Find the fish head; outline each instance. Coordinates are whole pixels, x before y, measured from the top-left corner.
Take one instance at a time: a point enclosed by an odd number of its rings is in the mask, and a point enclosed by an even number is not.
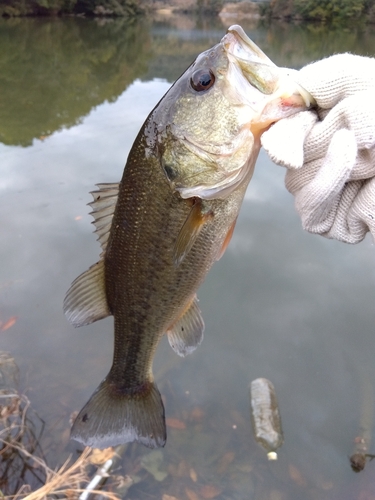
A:
[[[151,114],[146,129],[146,135],[149,154],[156,155],[172,187],[184,198],[198,197],[202,199],[226,198],[241,184],[250,180],[260,146],[260,135],[274,122],[309,106],[303,92],[283,70],[275,65],[247,36],[239,26],[232,26],[219,44],[201,54],[170,89]]]

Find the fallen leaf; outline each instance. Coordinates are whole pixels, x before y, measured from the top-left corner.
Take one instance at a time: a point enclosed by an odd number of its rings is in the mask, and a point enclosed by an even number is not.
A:
[[[167,426],[168,426],[175,429],[184,429],[186,428],[186,424],[182,421],[178,419],[174,418],[167,418],[166,421]]]
[[[204,499],[212,499],[218,496],[222,491],[223,490],[217,487],[218,486],[210,485],[206,485],[201,487],[199,491],[201,495]]]
[[[182,460],[179,464],[177,468],[177,476],[180,477],[188,477],[189,475],[189,467],[186,461],[184,460]]]
[[[199,420],[198,421],[203,419],[205,415],[205,413],[200,407],[196,407],[194,408],[193,408],[190,414],[191,419],[195,420]]]
[[[233,423],[238,427],[247,427],[248,423],[247,421],[239,411],[235,410],[231,410],[230,414],[231,418],[234,422]]]
[[[185,492],[189,500],[199,500],[199,498],[194,491],[191,490],[187,488],[185,488]]]
[[[0,327],[0,331],[4,331],[10,328],[16,323],[17,317],[18,316],[12,316],[12,317],[8,319],[5,323],[2,323]]]
[[[238,464],[236,468],[240,471],[244,473],[248,474],[253,471],[253,466],[249,463],[244,463],[242,464]]]
[[[235,453],[233,452],[228,452],[223,455],[219,462],[217,473],[218,471],[218,474],[223,474],[227,471],[229,464],[233,462],[235,455]]]
[[[111,447],[104,449],[103,450],[94,448],[89,458],[89,462],[92,464],[97,465],[101,465],[105,463],[108,460],[112,458],[115,452],[114,453],[114,448]]]
[[[162,499],[163,500],[179,500],[176,497],[165,494],[163,494]]]
[[[269,500],[283,500],[285,498],[283,494],[283,493],[278,490],[274,490],[274,489],[270,491],[270,495]]]
[[[302,475],[298,468],[291,464],[289,466],[289,474],[291,478],[297,485],[302,486],[306,486],[306,481],[304,477]]]
[[[197,474],[196,472],[192,467],[189,472],[190,477],[193,482],[197,482]]]
[[[178,475],[177,472],[177,466],[174,464],[170,464],[167,466],[167,470],[169,474],[173,476],[177,476]]]

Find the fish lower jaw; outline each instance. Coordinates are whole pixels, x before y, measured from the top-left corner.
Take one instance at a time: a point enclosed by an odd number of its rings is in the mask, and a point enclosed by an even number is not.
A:
[[[287,93],[269,102],[264,108],[257,121],[254,121],[251,127],[251,132],[256,133],[260,130],[263,132],[267,130],[269,126],[281,119],[286,118],[302,111],[309,109],[306,105],[303,96],[299,94],[293,94],[291,95]]]

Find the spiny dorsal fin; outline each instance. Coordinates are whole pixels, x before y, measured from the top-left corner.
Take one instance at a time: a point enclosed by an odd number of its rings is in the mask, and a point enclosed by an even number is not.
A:
[[[193,352],[203,339],[204,323],[198,304],[198,300],[195,295],[190,305],[180,318],[168,329],[167,334],[169,343],[175,352],[182,357]]]
[[[191,249],[205,223],[213,217],[212,212],[206,211],[202,201],[196,197],[191,200],[193,204],[191,209],[178,235],[174,249],[174,262],[176,266],[179,266]]]
[[[110,315],[111,313],[108,308],[105,289],[104,272],[104,261],[102,260],[92,266],[85,272],[76,278],[65,296],[63,309],[66,316],[70,323],[77,327],[89,324]]]
[[[102,250],[102,254],[105,253],[113,216],[118,197],[119,187],[119,183],[104,183],[100,184],[97,184],[98,190],[91,192],[94,199],[89,205],[92,209],[91,215],[95,218],[93,222],[96,228],[95,233],[97,233]]]

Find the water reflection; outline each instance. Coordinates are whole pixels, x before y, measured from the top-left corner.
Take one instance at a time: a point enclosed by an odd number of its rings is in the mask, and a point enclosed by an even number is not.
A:
[[[375,380],[374,349],[374,248],[369,239],[353,247],[303,233],[290,196],[283,187],[283,169],[274,166],[262,152],[228,252],[213,269],[198,295],[206,324],[205,340],[192,356],[180,360],[163,341],[155,359],[155,377],[166,401],[169,435],[163,458],[168,477],[160,483],[143,470],[141,482],[130,489],[132,499],[161,498],[164,493],[180,498],[205,498],[210,494],[221,500],[341,500],[372,497],[373,461],[358,476],[351,472],[348,458],[360,431],[363,394],[375,394],[370,382]],[[68,422],[71,411],[80,408],[107,372],[112,357],[112,319],[74,331],[62,315],[62,301],[71,281],[97,259],[100,252],[85,204],[91,200],[89,194],[96,183],[118,181],[129,149],[145,117],[173,81],[198,53],[218,41],[225,30],[218,20],[197,23],[190,18],[179,18],[170,23],[160,19],[152,25],[123,26],[121,22],[99,26],[92,20],[19,21],[0,24],[2,69],[8,60],[9,67],[1,73],[1,140],[7,144],[31,145],[27,148],[0,144],[0,175],[2,244],[0,248],[0,322],[16,316],[16,324],[1,333],[2,348],[14,354],[23,374],[22,384],[39,415],[47,422],[41,445],[52,466],[59,464],[78,446],[69,442]],[[318,32],[299,26],[273,25],[266,27],[243,24],[248,33],[280,65],[298,66],[328,54],[345,50],[375,55],[375,37],[369,32]],[[276,463],[269,464],[251,435],[248,387],[250,380],[263,376],[275,383],[286,440]],[[136,468],[148,450],[130,445],[125,458],[125,474]],[[45,63],[44,78],[38,78],[41,60]],[[44,142],[37,137],[55,130]],[[215,485],[217,490],[203,488]]]
[[[1,97],[0,116],[0,141],[6,144],[30,145],[33,139],[49,135],[65,126],[69,127],[76,124],[96,106],[106,101],[114,101],[127,87],[133,80],[146,72],[148,62],[151,57],[149,30],[146,23],[130,24],[124,20],[102,23],[80,19],[51,20],[45,19],[7,20],[1,19],[0,24],[0,93]]]
[[[350,52],[371,57],[375,51],[375,45],[372,27],[360,24],[356,24],[342,28],[335,28],[322,24],[304,24],[280,22],[274,22],[270,24],[259,23],[254,25],[254,21],[243,20],[240,24],[250,36],[275,63],[285,65],[286,67],[299,68],[308,63],[336,53]],[[234,22],[229,18],[224,24],[227,27]]]
[[[350,52],[362,55],[370,56],[374,55],[375,50],[373,28],[368,26],[355,24],[346,28],[334,28],[321,24],[300,24],[272,23],[265,31],[266,36],[262,47],[269,56],[277,62],[280,57],[284,65],[288,67],[299,68],[309,62],[323,58],[336,53]]]
[[[185,16],[175,16],[170,19],[155,21],[152,25],[146,20],[131,23],[124,20],[101,21],[81,19],[48,19],[0,20],[0,94],[1,98],[0,115],[0,141],[6,144],[29,146],[33,139],[47,136],[61,128],[75,125],[95,107],[106,101],[114,102],[134,79],[150,80],[157,77],[172,82],[180,75],[199,53],[213,45],[222,37],[225,28],[219,18],[205,18],[197,19]],[[368,55],[374,52],[373,36],[369,29],[357,26],[347,30],[339,29],[331,31],[326,26],[274,23],[266,27],[245,19],[242,26],[254,40],[277,63],[292,67],[299,67],[308,62],[333,53],[348,51]]]

